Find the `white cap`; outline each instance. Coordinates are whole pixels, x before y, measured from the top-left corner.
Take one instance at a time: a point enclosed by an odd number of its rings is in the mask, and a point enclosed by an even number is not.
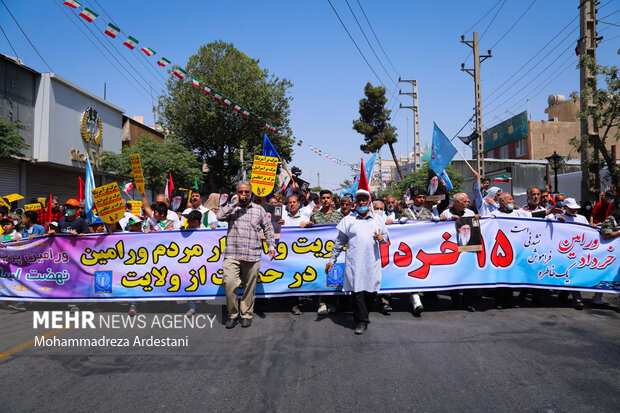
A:
[[[574,210],[580,209],[580,205],[578,204],[574,198],[565,198],[563,205],[567,207]]]
[[[362,189],[358,189],[355,193],[354,198],[356,198],[360,195],[364,195],[368,197],[370,200],[370,193],[366,190]]]

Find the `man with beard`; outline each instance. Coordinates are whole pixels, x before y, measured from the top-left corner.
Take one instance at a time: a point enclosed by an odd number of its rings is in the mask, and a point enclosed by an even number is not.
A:
[[[393,195],[389,195],[385,197],[385,211],[386,225],[389,225],[396,221],[398,221],[401,217],[401,213],[396,210],[396,199]]]
[[[348,216],[350,214],[355,214],[355,212],[351,210],[353,202],[351,197],[348,193],[341,198],[340,203],[340,209],[338,210],[343,216],[344,217]]]
[[[174,189],[172,198],[170,204],[170,210],[178,214],[182,214],[185,209],[186,209],[186,205],[183,202],[184,197],[183,196],[183,192]]]
[[[171,210],[170,209],[170,202],[168,198],[163,194],[158,194],[155,198],[155,202],[158,203],[160,202],[165,203],[168,208],[165,219],[167,221],[172,221],[172,229],[177,230],[181,228],[181,222],[177,213]],[[142,193],[142,206],[145,213],[147,217],[152,217],[153,213],[145,193]]]
[[[470,225],[466,224],[460,227],[458,237],[458,245],[461,246],[467,246],[471,238],[471,229]]]
[[[325,269],[326,275],[330,272],[343,248],[347,246],[345,262],[345,273],[343,290],[352,293],[354,309],[354,317],[357,324],[355,334],[362,334],[366,331],[369,320],[369,308],[380,288],[381,280],[381,260],[380,245],[388,241],[388,230],[382,220],[376,220],[369,208],[370,198],[370,192],[360,188],[355,194],[356,208],[357,212],[355,216],[350,215],[341,220],[337,227],[338,233],[330,260]]]
[[[475,217],[480,218],[480,215],[475,215],[474,212],[467,208],[470,201],[466,193],[456,193],[453,198],[453,206],[443,211],[440,216],[440,220],[444,220],[451,219],[456,220],[462,217],[477,216]]]
[[[429,183],[428,188],[428,192],[427,196],[439,196],[443,195],[443,200],[440,200],[437,206],[437,210],[440,215],[449,205],[449,201],[445,183],[441,181],[435,171],[430,168],[428,174]]]
[[[410,189],[411,198],[413,202],[411,206],[403,211],[402,215],[407,218],[411,220],[431,220],[433,215],[431,210],[427,209],[424,205],[426,197],[426,191],[423,189],[412,187]]]

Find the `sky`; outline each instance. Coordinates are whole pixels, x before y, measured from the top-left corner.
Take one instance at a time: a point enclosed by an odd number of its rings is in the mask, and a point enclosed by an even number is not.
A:
[[[461,34],[469,41],[477,29],[482,54],[492,47],[492,57],[481,64],[483,129],[528,109],[532,120],[546,120],[547,97],[552,94],[568,95],[579,89],[578,59],[574,51],[579,35],[579,0],[488,0],[404,1],[330,0],[361,52],[351,40],[328,0],[283,1],[257,0],[176,2],[155,0],[78,0],[85,6],[98,13],[102,19],[89,24],[60,0],[2,0],[0,7],[0,53],[18,57],[28,66],[40,72],[52,71],[101,97],[106,84],[106,100],[124,109],[127,116],[144,116],[147,124],[153,125],[152,103],[162,91],[168,74],[155,63],[162,56],[183,67],[200,46],[219,39],[230,43],[250,57],[260,59],[260,67],[292,82],[291,125],[294,136],[303,141],[303,147],[295,146],[291,166],[298,166],[311,184],[333,189],[352,176],[351,169],[312,153],[309,144],[351,164],[370,157],[358,148],[364,138],[352,129],[352,121],[357,118],[365,84],[384,85],[388,91],[388,108],[393,108],[391,123],[397,128],[396,154],[400,156],[413,146],[413,112],[398,105],[412,106],[411,96],[398,96],[398,91],[411,92],[410,83],[398,83],[398,77],[418,80],[421,146],[430,144],[434,121],[451,139],[471,118],[474,106],[474,78],[459,69],[474,67],[469,47],[461,42]],[[600,1],[598,33],[604,37],[597,50],[598,63],[619,65],[620,0]],[[102,34],[103,17],[158,53],[149,58],[122,46],[123,34],[113,40]],[[455,138],[455,146],[469,158],[472,151]],[[392,159],[387,145],[381,151],[383,159]],[[468,135],[474,130],[471,122],[459,135]],[[107,54],[99,41],[111,51]],[[21,31],[6,8],[21,26]]]

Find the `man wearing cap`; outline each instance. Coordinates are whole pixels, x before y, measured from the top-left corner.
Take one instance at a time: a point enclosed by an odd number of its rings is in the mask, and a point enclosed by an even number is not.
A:
[[[369,320],[369,307],[374,300],[381,284],[381,260],[380,245],[388,241],[388,230],[382,220],[376,219],[369,208],[370,196],[368,191],[361,189],[355,193],[356,208],[357,212],[356,216],[348,215],[336,226],[339,231],[330,259],[325,269],[326,274],[330,272],[343,248],[347,246],[345,261],[344,291],[352,293],[354,308],[354,317],[357,325],[354,334],[362,334],[366,331]]]
[[[207,224],[211,229],[216,229],[218,220],[215,213],[202,205],[202,195],[200,191],[194,190],[191,195],[190,202],[191,206],[182,212],[183,217],[193,211],[198,211],[201,215],[199,228],[203,229],[207,228]],[[206,213],[206,219],[204,218]],[[206,221],[206,226],[204,221]]]
[[[241,327],[250,327],[252,323],[255,291],[260,265],[262,250],[262,235],[264,234],[268,247],[269,255],[272,260],[275,256],[275,238],[272,224],[263,208],[251,202],[251,184],[245,181],[240,181],[237,186],[238,201],[234,204],[229,204],[217,211],[217,220],[228,222],[226,246],[224,250],[223,275],[223,280],[229,317],[225,325],[227,329],[234,328],[238,321],[238,316],[242,318]],[[238,300],[238,289],[243,282],[244,289],[240,307]]]
[[[85,234],[90,232],[87,220],[77,215],[78,209],[80,205],[78,201],[74,199],[69,199],[65,204],[65,217],[58,222],[58,232],[63,233],[71,233],[72,235]]]
[[[426,196],[426,192],[424,189],[416,188],[410,188],[411,197],[413,202],[411,206],[403,211],[402,215],[411,220],[424,220],[432,218],[432,212],[428,209],[424,207],[425,200]]]
[[[561,222],[578,223],[588,225],[590,224],[586,218],[582,215],[576,213],[581,208],[574,198],[566,198],[563,203],[564,213],[556,216],[556,219]]]

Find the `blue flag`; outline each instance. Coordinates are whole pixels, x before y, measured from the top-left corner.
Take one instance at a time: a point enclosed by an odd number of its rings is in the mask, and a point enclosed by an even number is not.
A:
[[[368,161],[364,163],[366,176],[369,181],[372,179],[372,172],[374,168],[375,160],[377,155],[376,151],[368,160]],[[340,193],[340,197],[346,194],[350,194],[353,195],[358,189],[360,177],[360,173],[358,173],[355,178],[354,183],[350,187],[343,189]]]
[[[262,156],[264,156],[275,157],[279,159],[280,157],[278,153],[268,138],[266,134],[264,136],[263,147],[263,151]]]
[[[86,155],[87,159],[86,166],[85,191],[85,212],[89,223],[93,223],[96,218],[93,210],[94,202],[93,196],[91,191],[95,188],[95,184],[94,177],[90,161],[87,153]]]
[[[430,162],[430,168],[436,172],[444,171],[447,166],[455,155],[458,152],[451,142],[436,124],[434,122],[434,128],[433,132],[431,153]]]
[[[438,176],[439,179],[444,181],[446,185],[446,189],[449,190],[450,190],[454,189],[450,179],[446,171],[444,169]]]

